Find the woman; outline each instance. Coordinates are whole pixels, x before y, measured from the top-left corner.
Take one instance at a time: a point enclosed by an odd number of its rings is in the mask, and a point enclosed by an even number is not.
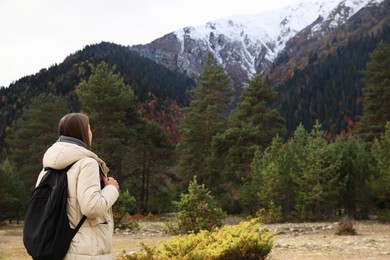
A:
[[[43,160],[43,166],[58,169],[62,169],[73,164],[67,173],[68,183],[68,200],[67,211],[72,229],[78,224],[84,214],[87,218],[73,239],[65,259],[112,259],[111,251],[113,230],[114,226],[112,212],[111,208],[119,196],[119,186],[117,181],[111,177],[107,177],[108,169],[106,165],[96,154],[91,151],[92,134],[87,116],[81,113],[73,113],[65,115],[59,122],[58,127],[59,140],[49,148],[44,155]],[[39,183],[44,174],[43,170],[38,177],[37,185]]]

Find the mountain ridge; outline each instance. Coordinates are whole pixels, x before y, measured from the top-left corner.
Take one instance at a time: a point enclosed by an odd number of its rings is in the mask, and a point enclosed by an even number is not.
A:
[[[302,69],[308,65],[309,60],[316,56],[315,59],[321,60],[330,54],[334,54],[340,47],[343,47],[353,40],[364,35],[375,34],[382,29],[385,24],[390,25],[390,1],[385,0],[376,5],[367,5],[359,10],[345,22],[325,35],[313,36],[311,39],[312,32],[312,28],[318,26],[317,21],[307,27],[286,43],[286,47],[279,55],[265,73],[270,80],[272,85],[276,85],[287,78],[292,75],[294,68]],[[280,79],[280,74],[283,77]]]
[[[67,100],[71,113],[80,111],[79,103],[75,90],[76,86],[83,80],[87,80],[92,72],[92,68],[97,66],[101,62],[106,62],[110,67],[115,66],[115,73],[120,73],[123,78],[125,84],[132,88],[140,104],[140,109],[145,117],[156,120],[163,128],[170,128],[174,135],[176,135],[176,117],[171,115],[177,113],[178,107],[187,104],[186,90],[194,87],[195,81],[184,74],[172,71],[165,67],[132,51],[128,47],[108,42],[102,42],[98,44],[88,45],[75,53],[70,55],[60,64],[51,66],[47,69],[42,69],[34,75],[25,76],[11,84],[8,88],[0,88],[0,156],[6,152],[7,148],[4,138],[12,129],[24,110],[29,107],[32,99],[44,93],[50,95],[63,97]],[[177,138],[172,135],[172,139]]]
[[[203,25],[195,27],[185,27],[175,31],[144,45],[134,45],[130,48],[149,58],[174,70],[180,70],[190,75],[197,74],[201,71],[203,63],[208,53],[212,53],[218,62],[224,65],[225,69],[231,76],[235,86],[239,87],[256,73],[263,73],[284,49],[288,41],[307,28],[311,28],[312,38],[327,34],[346,21],[362,8],[369,5],[377,5],[385,0],[313,0],[297,2],[285,8],[264,12],[257,15],[243,16],[234,16],[211,21]]]
[[[258,65],[255,71],[260,71],[265,67],[264,76],[270,86],[280,92],[276,106],[287,120],[289,132],[293,131],[299,122],[304,122],[306,128],[310,129],[315,119],[320,119],[327,131],[339,133],[345,130],[344,117],[356,121],[361,109],[361,91],[363,86],[359,79],[358,71],[362,69],[368,58],[368,53],[375,48],[375,43],[381,38],[359,40],[365,35],[381,31],[386,25],[390,27],[390,0],[373,1],[361,0],[355,3],[369,3],[355,12],[339,4],[349,2],[333,0],[341,6],[332,13],[333,18],[325,24],[325,19],[319,16],[308,26],[297,33],[285,43],[285,48],[271,61],[266,59],[267,48],[275,46],[263,46],[259,50],[248,49],[247,56],[251,56],[251,51],[256,54]],[[111,65],[116,65],[126,84],[131,85],[142,104],[143,114],[150,119],[155,119],[167,129],[176,129],[179,107],[184,105],[188,101],[185,91],[197,83],[187,75],[194,76],[203,69],[204,59],[211,47],[219,51],[221,60],[226,62],[224,67],[236,86],[237,96],[249,77],[248,72],[239,62],[245,59],[236,49],[239,43],[229,41],[225,35],[209,34],[206,42],[192,39],[190,33],[185,37],[186,43],[180,42],[175,33],[170,33],[135,51],[137,46],[121,46],[109,43],[104,43],[87,46],[82,50],[68,56],[62,63],[40,71],[34,75],[22,77],[7,88],[0,88],[0,113],[2,117],[0,126],[3,131],[0,137],[0,145],[4,144],[3,139],[32,99],[40,93],[49,93],[66,97],[70,101],[72,111],[77,111],[77,102],[74,89],[81,79],[86,79],[90,73],[90,65],[95,65],[100,61],[105,61]],[[346,14],[337,20],[349,18],[343,24],[332,29],[331,22],[339,13]],[[192,68],[180,68],[183,73],[175,74],[181,63],[193,66]],[[328,29],[323,36],[319,30],[321,24]],[[181,57],[177,50],[187,53],[188,57]],[[320,63],[329,56],[328,66]],[[347,68],[348,72],[335,71],[335,67],[342,69]],[[350,48],[359,48],[360,52],[350,52]],[[345,53],[352,53],[354,59],[345,55]],[[287,19],[281,19],[285,26],[287,25]],[[173,139],[177,140],[178,133],[176,131]],[[357,63],[355,56],[362,56]],[[153,61],[149,56],[156,58],[159,62]],[[213,23],[206,25],[212,29]],[[316,29],[318,34],[312,34]],[[287,34],[288,27],[284,27]],[[329,90],[323,91],[331,86]]]

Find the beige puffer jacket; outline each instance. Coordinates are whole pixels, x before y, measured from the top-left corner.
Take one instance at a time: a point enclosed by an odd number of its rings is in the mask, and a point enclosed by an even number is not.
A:
[[[43,166],[58,169],[62,169],[75,162],[68,172],[68,215],[72,229],[78,224],[84,214],[87,218],[73,239],[65,259],[75,259],[79,260],[90,259],[112,259],[111,248],[112,250],[112,238],[114,225],[111,207],[115,202],[120,194],[114,185],[108,185],[101,190],[100,182],[99,167],[106,176],[108,169],[103,161],[97,157],[97,155],[85,148],[75,143],[59,141],[52,145],[46,152],[43,158]],[[43,170],[38,177],[37,185],[39,183],[44,174]]]

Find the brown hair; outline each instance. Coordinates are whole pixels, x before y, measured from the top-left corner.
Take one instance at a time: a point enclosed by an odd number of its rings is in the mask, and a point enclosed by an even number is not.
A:
[[[62,117],[58,124],[58,135],[60,136],[62,135],[70,137],[76,138],[84,142],[88,149],[91,150],[91,146],[89,138],[89,120],[88,116],[82,113],[71,113]]]

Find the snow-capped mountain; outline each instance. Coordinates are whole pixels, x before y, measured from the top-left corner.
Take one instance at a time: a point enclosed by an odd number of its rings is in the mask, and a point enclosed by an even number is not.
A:
[[[285,48],[287,42],[303,30],[309,31],[306,35],[307,39],[313,38],[317,39],[326,35],[345,22],[364,7],[379,4],[385,0],[303,0],[285,8],[261,13],[256,15],[240,16],[233,16],[209,22],[204,25],[196,27],[186,27],[168,34],[148,44],[132,46],[132,49],[151,59],[172,69],[184,71],[190,75],[199,73],[202,69],[203,63],[209,52],[213,54],[217,61],[223,65],[232,78],[234,82],[240,84],[254,74],[263,72]]]

